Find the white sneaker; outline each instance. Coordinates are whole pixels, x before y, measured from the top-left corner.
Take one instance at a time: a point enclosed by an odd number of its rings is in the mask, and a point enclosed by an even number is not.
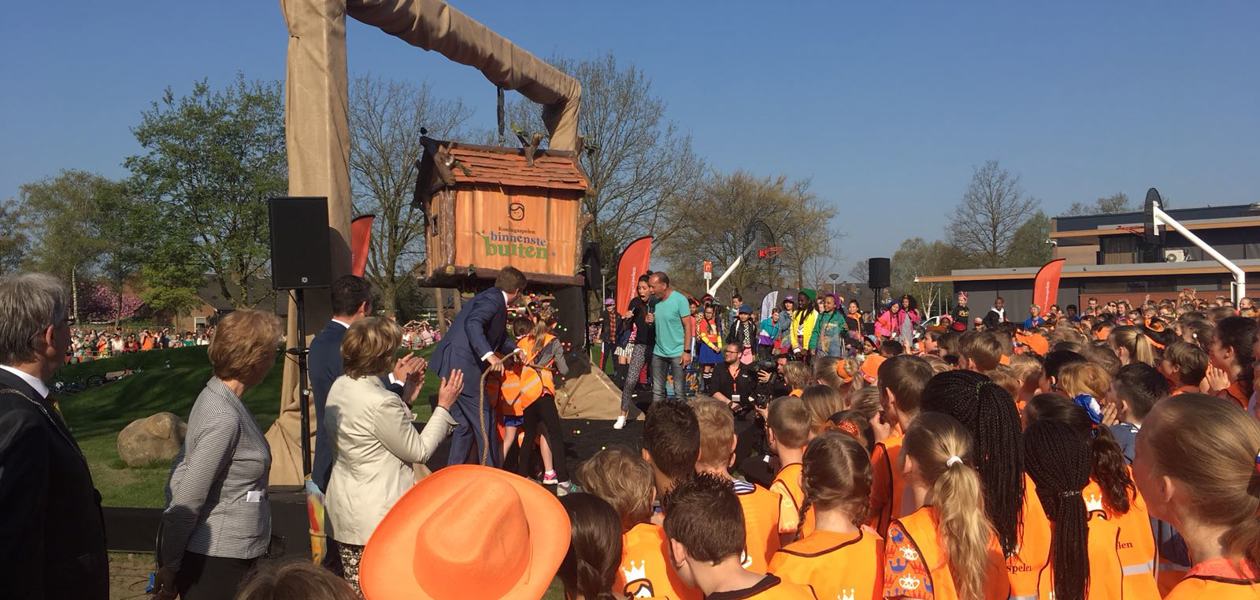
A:
[[[565,496],[575,491],[575,486],[569,481],[557,483],[556,492],[556,496],[561,497]]]
[[[623,429],[626,424],[626,416],[623,415],[618,417],[613,425],[614,430],[619,430]]]
[[[549,470],[544,473],[542,483],[545,485],[555,485],[559,483],[555,470]]]

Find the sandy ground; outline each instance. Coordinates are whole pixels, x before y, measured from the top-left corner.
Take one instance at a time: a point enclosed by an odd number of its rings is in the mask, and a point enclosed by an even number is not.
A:
[[[152,554],[139,554],[112,552],[109,554],[110,564],[110,596],[111,600],[147,599],[151,596],[145,592],[149,573],[153,570],[154,558]]]

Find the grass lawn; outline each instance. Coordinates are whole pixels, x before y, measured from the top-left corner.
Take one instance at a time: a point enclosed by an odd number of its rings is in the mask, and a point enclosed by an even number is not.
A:
[[[119,457],[116,448],[116,435],[130,422],[163,411],[173,412],[186,421],[193,403],[211,374],[205,346],[126,354],[119,357],[62,367],[55,378],[60,381],[81,381],[110,372],[131,369],[137,372],[120,380],[91,388],[75,394],[58,394],[63,414],[87,458],[94,481],[107,506],[161,507],[165,504],[164,489],[170,468],[169,461],[140,468],[128,468]],[[260,385],[248,391],[242,399],[265,433],[278,414],[282,375],[281,356],[277,356],[277,365]],[[426,398],[437,392],[436,376],[428,376],[417,403],[417,419],[426,420],[430,412]],[[427,349],[419,353],[427,357],[431,350]]]

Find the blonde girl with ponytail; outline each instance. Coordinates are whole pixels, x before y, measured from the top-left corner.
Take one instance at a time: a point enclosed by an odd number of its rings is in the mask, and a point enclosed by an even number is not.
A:
[[[1153,367],[1158,367],[1154,348],[1142,329],[1136,326],[1130,325],[1113,329],[1109,336],[1109,344],[1116,353],[1121,362],[1122,366],[1139,362],[1144,363]]]
[[[1146,500],[1150,515],[1168,522],[1184,536],[1193,565],[1185,577],[1164,600],[1186,600],[1200,598],[1223,600],[1260,598],[1260,423],[1231,401],[1202,394],[1186,393],[1160,401],[1149,414],[1137,436],[1137,452],[1133,466],[1136,485]]]
[[[883,598],[934,598],[938,600],[982,600],[1007,598],[1010,591],[1004,556],[993,527],[986,514],[980,476],[972,466],[970,434],[966,428],[953,418],[942,413],[923,412],[913,421],[905,435],[902,452],[906,482],[919,508],[907,516],[893,521],[889,528],[885,548]]]
[[[811,586],[819,598],[838,598],[869,599],[879,597],[883,545],[877,533],[862,525],[866,518],[871,486],[871,468],[869,455],[855,435],[857,428],[846,424],[827,430],[809,442],[804,453],[799,477],[804,500],[800,509],[800,522],[804,523],[807,511],[813,510],[815,521],[814,529],[802,538],[778,550],[769,563],[769,572],[788,582]]]

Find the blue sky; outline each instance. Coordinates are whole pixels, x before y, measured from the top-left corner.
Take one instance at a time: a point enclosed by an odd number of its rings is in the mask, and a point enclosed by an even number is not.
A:
[[[692,135],[696,151],[717,169],[811,179],[813,191],[838,208],[844,268],[860,258],[890,254],[906,236],[941,237],[945,213],[957,204],[974,166],[992,158],[1023,177],[1023,186],[1052,216],[1070,204],[1121,191],[1138,200],[1154,185],[1177,206],[1260,202],[1260,35],[1260,2],[864,2],[688,2],[454,2],[452,3],[538,55],[596,56],[608,51],[646,71],[673,120]],[[123,158],[139,150],[129,130],[167,85],[182,93],[201,77],[222,86],[239,71],[250,78],[283,79],[287,33],[276,0],[200,2],[23,2],[8,7],[0,32],[0,198],[17,196],[18,186],[75,167],[121,177]],[[348,28],[350,73],[433,82],[446,97],[462,97],[475,111],[473,126],[493,128],[495,89],[476,72],[352,21]]]

